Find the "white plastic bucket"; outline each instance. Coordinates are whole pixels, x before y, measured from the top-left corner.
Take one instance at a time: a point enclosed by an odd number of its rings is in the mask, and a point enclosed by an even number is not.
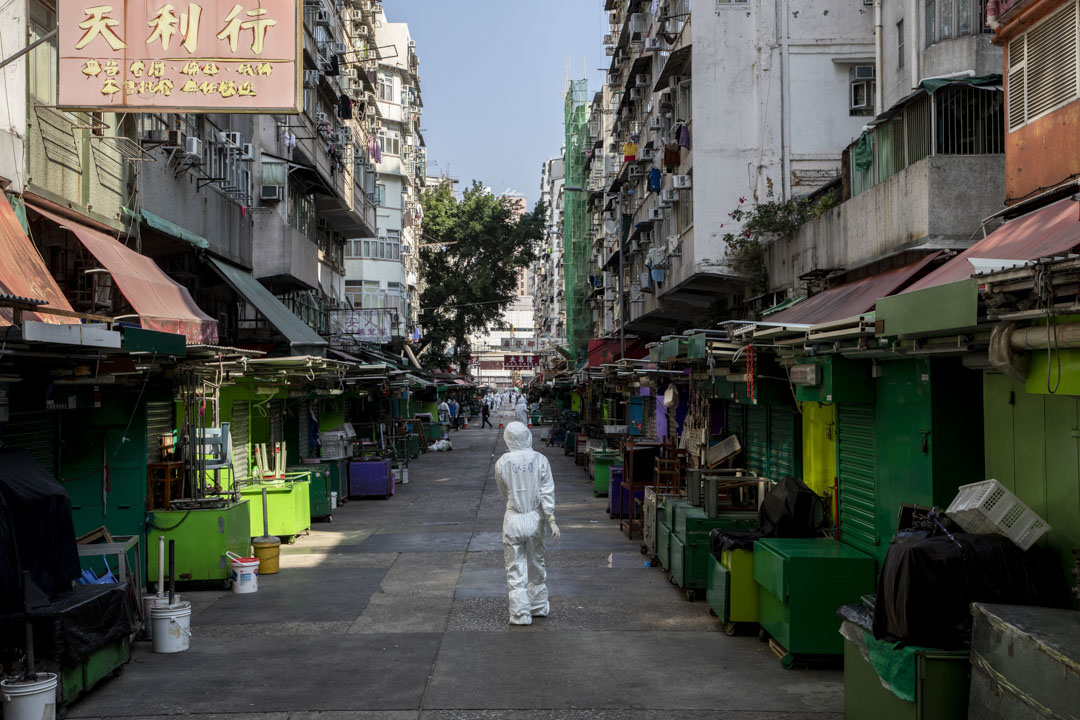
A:
[[[241,594],[258,592],[258,573],[260,561],[257,557],[242,557],[227,550],[226,555],[230,558],[232,571],[232,588],[234,593]]]
[[[151,608],[151,616],[153,628],[153,652],[163,654],[181,652],[189,649],[191,633],[190,632],[191,604],[185,601],[170,605],[159,605]]]
[[[338,506],[338,494],[335,490],[330,493],[331,497],[331,508],[335,510]]]
[[[37,673],[34,680],[0,680],[0,695],[3,701],[3,717],[7,720],[55,720],[56,690],[58,682],[58,675],[51,673]]]

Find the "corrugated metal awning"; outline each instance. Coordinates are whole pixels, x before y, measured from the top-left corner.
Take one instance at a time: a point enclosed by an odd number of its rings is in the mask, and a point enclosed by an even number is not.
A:
[[[895,293],[902,288],[935,259],[941,255],[940,251],[928,255],[911,264],[838,286],[815,295],[792,307],[770,316],[769,323],[780,323],[819,324],[848,318],[873,310],[878,299]]]
[[[1035,260],[1040,258],[1065,255],[1074,251],[1080,244],[1080,203],[1068,197],[1005,223],[996,230],[936,270],[912,285],[905,292],[923,289],[966,279],[978,271],[971,261],[980,259],[993,260]]]
[[[217,323],[197,306],[187,289],[167,276],[152,259],[129,248],[102,232],[31,204],[29,208],[41,216],[74,234],[99,263],[107,269],[117,286],[136,312],[143,328],[182,335],[191,343],[216,343],[218,339]]]
[[[660,92],[668,88],[670,76],[686,76],[690,75],[692,59],[692,45],[688,44],[670,53],[668,58],[653,88],[654,92]]]
[[[71,311],[71,307],[22,226],[12,207],[5,198],[0,198],[0,274],[0,293],[27,298],[46,301],[49,307]],[[79,324],[78,319],[24,311],[23,319],[55,324]],[[12,308],[0,308],[0,326],[11,325],[13,313]]]
[[[293,350],[305,348],[321,350],[328,346],[328,342],[292,312],[251,274],[240,268],[215,258],[209,258],[212,265],[221,277],[239,294],[252,304],[289,342]]]

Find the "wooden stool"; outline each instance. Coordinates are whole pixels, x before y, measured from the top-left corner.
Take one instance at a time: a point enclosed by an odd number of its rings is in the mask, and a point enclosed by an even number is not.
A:
[[[147,510],[160,509],[169,510],[173,498],[179,499],[183,491],[183,462],[161,462],[148,464]]]

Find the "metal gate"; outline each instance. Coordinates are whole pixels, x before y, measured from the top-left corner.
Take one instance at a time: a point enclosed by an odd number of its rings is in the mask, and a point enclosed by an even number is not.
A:
[[[230,430],[232,446],[232,463],[234,481],[248,481],[250,464],[249,455],[249,403],[245,401],[234,401],[231,410]]]
[[[162,462],[160,439],[162,435],[169,435],[173,432],[175,405],[172,401],[147,402],[147,464]]]
[[[839,404],[838,409],[838,458],[839,514],[840,536],[842,541],[873,556],[877,554],[878,540],[875,521],[876,501],[874,421],[874,411],[871,405]]]
[[[769,478],[768,455],[768,409],[763,406],[747,406],[745,419],[746,431],[746,440],[743,445],[748,469],[753,474]]]
[[[29,450],[38,463],[54,477],[58,477],[58,469],[57,414],[46,411],[35,412],[11,412],[9,421],[0,426],[0,447],[6,450],[19,449]]]
[[[771,406],[768,411],[769,417],[769,464],[767,477],[776,480],[789,476],[801,476],[801,428],[798,415],[793,409],[786,406]]]

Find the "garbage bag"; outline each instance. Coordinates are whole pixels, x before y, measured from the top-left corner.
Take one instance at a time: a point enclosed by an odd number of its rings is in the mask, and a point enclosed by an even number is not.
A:
[[[969,606],[973,602],[1066,607],[1066,584],[1062,569],[1052,554],[1039,548],[1023,551],[1010,540],[1002,535],[957,533],[921,539],[908,536],[891,543],[877,584],[873,631],[876,638],[891,637],[911,644],[946,649],[957,649],[969,645],[972,622]]]
[[[815,494],[801,479],[790,476],[786,476],[770,490],[764,499],[759,510],[758,529],[751,531],[713,529],[710,533],[710,551],[718,560],[723,550],[743,549],[750,550],[756,540],[763,538],[793,538],[816,537],[824,516],[824,505],[821,497]]]

